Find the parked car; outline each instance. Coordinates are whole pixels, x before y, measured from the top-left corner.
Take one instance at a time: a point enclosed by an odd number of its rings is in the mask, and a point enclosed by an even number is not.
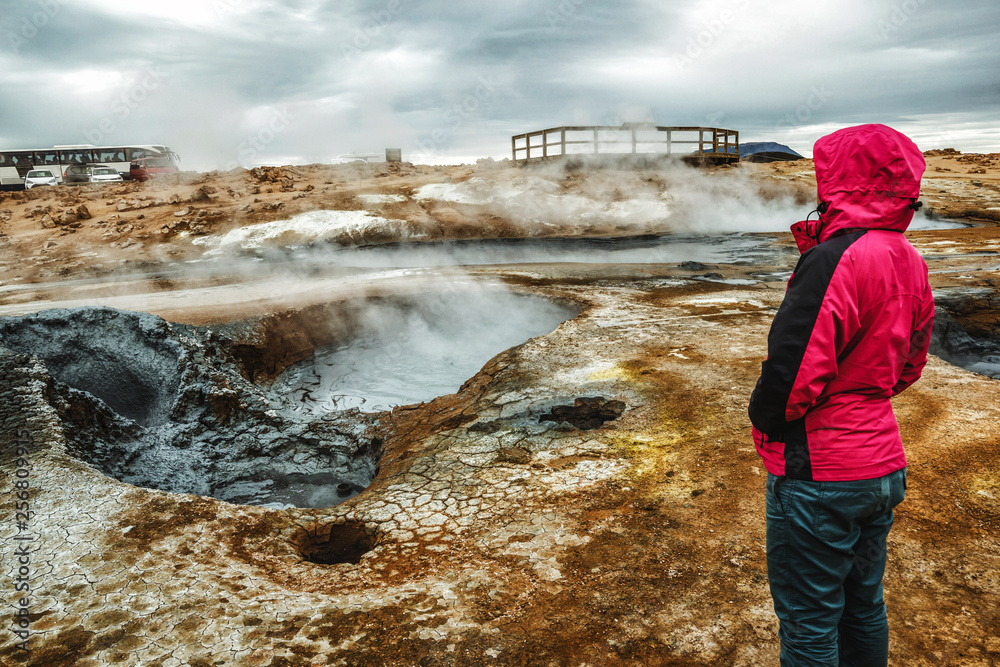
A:
[[[104,164],[81,164],[68,166],[63,175],[63,184],[70,184],[120,182],[123,180],[120,174],[114,168]]]
[[[122,182],[124,180],[117,170],[112,167],[106,166],[94,166],[91,171],[90,176],[90,183]]]
[[[24,182],[25,189],[30,189],[39,186],[49,186],[58,184],[58,178],[49,170],[30,170],[26,175]]]
[[[63,184],[70,184],[89,183],[91,166],[84,164],[78,165],[71,165],[66,168],[63,173]]]
[[[129,178],[140,181],[144,181],[154,176],[165,174],[175,173],[179,170],[167,158],[149,157],[133,160],[130,164]]]

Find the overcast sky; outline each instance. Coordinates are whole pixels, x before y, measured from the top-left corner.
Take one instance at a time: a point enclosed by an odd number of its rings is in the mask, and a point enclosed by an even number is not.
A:
[[[450,1],[438,0],[146,0],[0,0],[0,148],[32,148],[66,144],[166,143],[179,153],[187,169],[215,169],[241,165],[326,162],[340,154],[402,148],[404,160],[429,163],[470,162],[480,157],[509,158],[512,134],[569,124],[616,125],[626,121],[653,121],[661,125],[704,125],[739,130],[742,141],[780,141],[809,156],[814,140],[836,128],[867,122],[884,122],[910,135],[922,149],[952,147],[969,152],[1000,152],[1000,4],[995,0],[633,0]]]

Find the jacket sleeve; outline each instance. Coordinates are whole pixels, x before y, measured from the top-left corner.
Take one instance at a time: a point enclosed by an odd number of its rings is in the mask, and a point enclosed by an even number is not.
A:
[[[917,317],[911,334],[909,350],[899,379],[892,389],[892,396],[897,395],[913,384],[919,379],[926,364],[928,351],[934,322],[934,303],[932,294],[928,285],[923,302],[923,306]]]
[[[768,359],[763,362],[761,376],[750,399],[749,414],[754,426],[774,441],[784,441],[784,433],[789,423],[803,418],[807,410],[813,406],[827,384],[838,375],[838,356],[848,345],[860,328],[859,312],[853,263],[843,255],[853,240],[848,237],[841,237],[820,245],[802,256],[791,280],[784,300],[772,323],[768,339]]]

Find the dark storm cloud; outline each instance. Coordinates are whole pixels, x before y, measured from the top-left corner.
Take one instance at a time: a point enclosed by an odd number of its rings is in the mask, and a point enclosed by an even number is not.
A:
[[[887,122],[930,141],[960,139],[965,150],[998,150],[995,112],[1000,101],[1000,50],[996,43],[1000,14],[991,0],[978,0],[947,6],[925,0],[820,0],[809,4],[785,0],[684,0],[679,2],[570,0],[453,3],[442,0],[300,1],[222,0],[128,4],[107,0],[0,2],[0,138],[4,145],[48,145],[100,139],[115,142],[167,142],[184,155],[189,166],[207,168],[245,162],[326,160],[340,153],[400,146],[406,156],[428,160],[508,154],[510,134],[556,125],[648,119],[667,125],[704,124],[738,128],[746,140],[779,140],[807,153],[814,139],[831,128],[859,122]]]

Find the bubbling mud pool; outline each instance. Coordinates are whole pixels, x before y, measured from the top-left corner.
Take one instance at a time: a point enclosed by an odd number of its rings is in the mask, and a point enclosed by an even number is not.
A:
[[[138,486],[276,508],[333,506],[362,492],[376,476],[383,446],[378,409],[425,400],[456,390],[497,353],[551,330],[580,311],[576,307],[498,289],[465,287],[451,292],[354,300],[212,328],[174,324],[149,314],[102,308],[56,309],[22,317],[0,318],[0,353],[18,355],[18,364],[29,369],[49,386],[49,400],[64,427],[71,454],[116,479]],[[309,368],[322,379],[327,401],[307,401],[308,382],[293,382]]]
[[[366,412],[386,411],[396,406],[427,401],[438,396],[453,393],[498,352],[522,343],[530,338],[548,333],[579,312],[575,307],[505,292],[497,292],[489,295],[456,293],[438,295],[423,301],[422,307],[392,303],[374,304],[364,312],[355,336],[345,343],[315,350],[313,358],[290,367],[275,380],[273,390],[288,397],[294,411],[314,414],[356,408]]]

